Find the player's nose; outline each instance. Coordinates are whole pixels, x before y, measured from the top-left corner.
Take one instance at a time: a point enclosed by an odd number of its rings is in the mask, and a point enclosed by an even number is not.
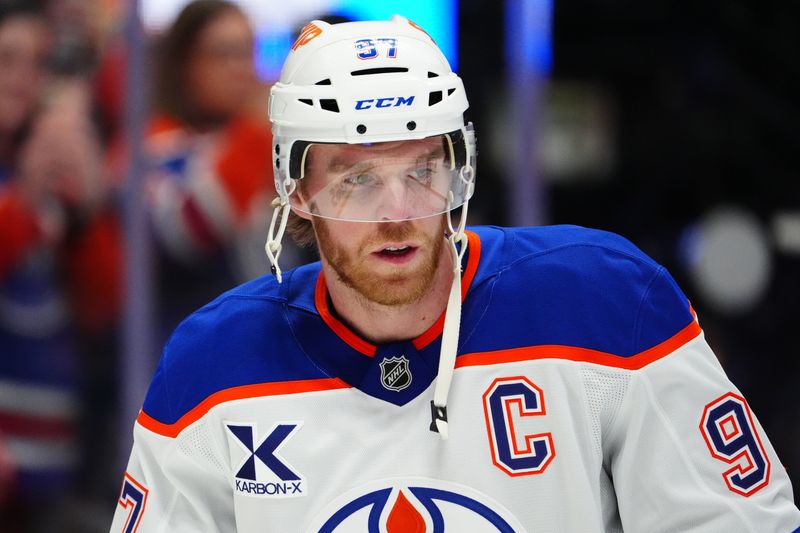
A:
[[[379,202],[379,219],[382,221],[390,221],[405,220],[413,217],[413,215],[409,201],[410,195],[407,185],[402,178],[393,178],[386,181]]]

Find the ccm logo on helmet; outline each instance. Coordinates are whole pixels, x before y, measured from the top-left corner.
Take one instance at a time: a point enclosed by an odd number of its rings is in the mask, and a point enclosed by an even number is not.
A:
[[[364,110],[374,108],[384,108],[404,106],[412,106],[414,99],[414,95],[407,97],[388,97],[373,99],[358,100],[355,105],[355,110]]]

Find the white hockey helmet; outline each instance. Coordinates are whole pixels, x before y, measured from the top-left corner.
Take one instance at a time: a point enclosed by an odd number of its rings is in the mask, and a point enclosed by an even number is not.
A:
[[[283,203],[288,203],[295,209],[312,215],[345,220],[378,221],[418,218],[449,212],[468,201],[474,189],[475,163],[475,139],[471,125],[464,125],[463,114],[468,104],[462,81],[451,69],[446,59],[430,36],[413,22],[396,15],[391,20],[334,24],[314,21],[305,26],[286,59],[279,81],[272,87],[269,107],[274,139],[273,154],[276,188]],[[360,163],[349,167],[338,165],[338,172],[326,172],[312,187],[307,169],[314,155],[330,149],[323,146],[334,144],[366,147],[355,159]],[[390,178],[404,185],[404,208],[389,217],[378,208],[376,183],[387,189]],[[388,157],[383,157],[379,148],[371,156],[366,148],[382,143],[428,139],[427,147],[439,145],[438,153],[420,159],[419,149],[408,154],[389,150]],[[303,178],[307,187],[296,187]]]

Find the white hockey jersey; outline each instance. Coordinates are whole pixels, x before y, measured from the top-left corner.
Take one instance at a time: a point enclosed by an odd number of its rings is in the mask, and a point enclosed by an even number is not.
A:
[[[331,309],[319,263],[285,273],[283,285],[266,276],[227,293],[185,320],[167,345],[134,430],[135,441],[111,531],[116,532],[318,532],[423,533],[456,532],[799,533],[800,517],[785,470],[741,393],[730,382],[706,343],[688,302],[666,271],[618,235],[564,226],[526,229],[475,228],[471,233],[462,283],[465,295],[457,360],[448,402],[449,440],[429,430],[443,318],[416,340],[376,346],[362,339],[338,320]]]

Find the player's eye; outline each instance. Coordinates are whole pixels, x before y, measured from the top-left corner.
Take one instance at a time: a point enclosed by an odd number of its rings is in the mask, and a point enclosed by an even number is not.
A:
[[[434,161],[427,161],[425,166],[421,166],[409,172],[409,177],[415,181],[423,185],[429,185],[433,180],[436,170],[436,166]]]
[[[371,173],[360,172],[345,177],[343,181],[344,185],[352,187],[361,187],[373,185],[376,183],[375,177]]]
[[[344,176],[334,183],[330,193],[332,200],[336,202],[340,202],[354,195],[360,195],[369,194],[371,191],[380,186],[380,180],[374,173],[362,171],[357,171]]]

